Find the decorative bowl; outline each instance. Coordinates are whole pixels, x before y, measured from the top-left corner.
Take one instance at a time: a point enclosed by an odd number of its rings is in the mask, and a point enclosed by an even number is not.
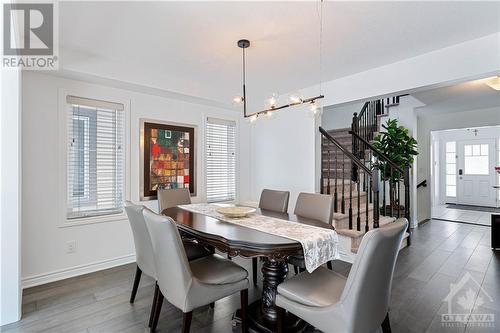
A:
[[[257,210],[256,209],[249,207],[221,207],[216,209],[217,212],[227,217],[232,218],[239,218],[247,216],[249,214],[253,213]]]

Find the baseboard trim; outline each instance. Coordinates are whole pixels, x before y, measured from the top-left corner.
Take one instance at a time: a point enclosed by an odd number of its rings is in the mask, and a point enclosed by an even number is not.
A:
[[[114,258],[68,268],[37,275],[30,276],[22,278],[22,289],[24,289],[53,282],[94,272],[115,267],[118,266],[135,262],[135,254],[131,254]]]

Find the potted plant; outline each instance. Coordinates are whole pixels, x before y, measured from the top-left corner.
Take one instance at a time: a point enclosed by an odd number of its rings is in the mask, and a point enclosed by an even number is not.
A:
[[[386,131],[378,134],[373,143],[374,147],[402,169],[411,168],[414,161],[414,157],[418,155],[417,148],[417,142],[413,137],[409,135],[409,130],[403,126],[399,125],[397,119],[390,119],[382,126]],[[377,163],[381,174],[382,181],[388,181],[390,185],[390,205],[383,208],[384,212],[392,207],[393,211],[401,210],[404,211],[404,206],[400,205],[398,201],[395,197],[395,189],[398,183],[405,176],[401,172],[393,168],[384,160],[379,158]]]

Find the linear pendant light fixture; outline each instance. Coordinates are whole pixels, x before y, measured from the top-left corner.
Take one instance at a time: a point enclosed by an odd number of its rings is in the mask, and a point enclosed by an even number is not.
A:
[[[319,114],[320,108],[319,104],[316,101],[325,97],[321,93],[321,79],[322,63],[321,59],[322,43],[322,5],[323,1],[321,0],[320,19],[319,49],[320,69],[320,94],[313,97],[303,98],[298,95],[291,95],[288,104],[277,105],[278,98],[274,93],[268,100],[269,108],[249,114],[247,112],[246,80],[246,64],[245,51],[250,45],[250,41],[246,39],[242,39],[237,42],[237,46],[242,49],[242,75],[243,79],[242,96],[237,96],[232,100],[236,103],[243,103],[243,108],[244,118],[249,118],[251,122],[255,121],[259,116],[264,115],[270,116],[272,112],[294,106],[305,104],[309,104],[311,112],[315,115]]]

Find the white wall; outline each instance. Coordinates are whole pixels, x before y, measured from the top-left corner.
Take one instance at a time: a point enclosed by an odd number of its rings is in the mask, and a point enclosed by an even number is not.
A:
[[[346,128],[350,128],[352,123],[353,114],[356,112],[359,114],[365,102],[353,102],[346,104],[329,106],[325,107],[321,119],[321,126],[326,130]]]
[[[306,107],[295,107],[276,113],[270,118],[262,117],[251,125],[251,139],[253,152],[252,191],[252,201],[258,201],[261,191],[265,188],[287,190],[291,192],[289,211],[293,211],[298,193],[303,192],[314,192],[316,180],[315,167],[315,144],[317,129],[315,125],[315,119],[308,114]]]
[[[236,112],[167,98],[68,79],[49,75],[29,72],[24,74],[23,79],[23,216],[22,273],[24,285],[32,285],[134,260],[134,249],[129,225],[125,218],[99,223],[71,226],[67,226],[64,212],[65,206],[63,190],[65,181],[63,174],[65,157],[60,155],[60,143],[65,141],[65,133],[61,133],[58,118],[61,96],[65,92],[87,97],[97,96],[112,101],[129,101],[130,109],[129,121],[130,127],[129,167],[127,182],[129,189],[129,199],[139,203],[139,162],[140,118],[193,125],[197,126],[197,162],[196,173],[197,195],[192,201],[202,201],[205,197],[204,149],[203,145],[204,127],[204,120],[207,116],[238,120],[239,132],[238,185],[238,198],[249,197],[248,160],[248,126],[239,122],[240,114]],[[66,254],[66,241],[76,240],[76,253]],[[144,204],[157,210],[157,201],[149,201]]]
[[[447,85],[500,74],[500,32],[447,47],[401,61],[323,83],[322,90],[325,97],[322,101],[322,105],[336,105],[361,100],[368,100],[380,97],[402,93],[409,93],[423,89]],[[319,91],[318,85],[300,90],[304,96],[312,96]]]
[[[499,125],[500,123],[500,105],[499,107],[461,112],[435,115],[430,112],[418,116],[418,136],[420,153],[417,162],[418,166],[419,180],[427,179],[429,184],[431,177],[431,165],[430,154],[431,148],[430,132],[440,130],[464,128]],[[418,189],[418,200],[419,204],[417,217],[418,221],[422,221],[431,217],[431,186]]]
[[[0,326],[19,320],[21,313],[21,253],[20,249],[21,239],[21,142],[21,75],[19,70],[0,70],[0,99],[1,103],[0,124],[0,256]]]

